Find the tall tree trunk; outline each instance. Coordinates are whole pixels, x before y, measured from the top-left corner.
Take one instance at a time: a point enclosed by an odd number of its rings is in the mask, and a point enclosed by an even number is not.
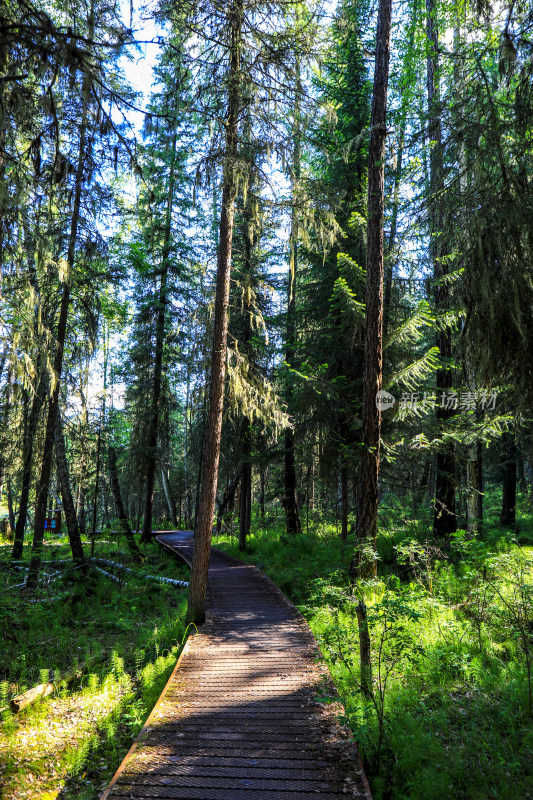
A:
[[[405,91],[402,96],[398,137],[397,142],[396,163],[394,171],[393,202],[390,223],[390,229],[387,247],[384,282],[384,311],[383,336],[387,336],[392,294],[394,252],[396,241],[400,203],[400,191],[406,130],[410,99],[409,94]],[[417,6],[415,6],[409,28],[408,39],[408,52],[412,54],[418,22]]]
[[[127,517],[123,505],[117,468],[116,456],[116,452],[113,446],[109,446],[108,451],[108,462],[111,485],[117,516],[121,533],[125,536],[128,548],[134,560],[138,563],[142,562],[143,556],[137,545]]]
[[[250,532],[251,508],[251,429],[249,417],[245,417],[242,421],[241,440],[242,463],[241,474],[241,496],[239,522],[239,550],[244,551],[246,547],[246,542]],[[244,241],[244,280],[248,279],[251,286],[253,277],[252,256],[252,239],[250,226],[251,210],[248,204],[244,211],[243,237]],[[242,349],[245,356],[251,361],[251,338],[252,334],[250,301],[246,299],[243,303],[243,312],[245,316]],[[247,137],[249,142],[250,134],[250,127],[248,119],[247,124]],[[250,163],[250,175],[253,170],[253,160],[249,153]]]
[[[502,525],[510,526],[514,526],[516,522],[516,498],[517,476],[516,447],[515,434],[511,431],[506,431],[503,435],[503,457],[502,504],[500,519]]]
[[[478,440],[468,447],[467,462],[467,528],[470,533],[481,532],[483,523],[483,500],[482,477],[482,447],[480,442]]]
[[[521,493],[527,494],[527,486],[526,473],[523,444],[521,440],[516,449],[517,465],[518,487]]]
[[[218,506],[217,515],[217,523],[216,527],[217,531],[217,535],[220,535],[223,518],[226,508],[229,508],[234,501],[236,491],[241,481],[242,473],[237,475],[237,476],[232,483],[228,485],[222,501]]]
[[[296,208],[296,201],[301,173],[301,142],[300,97],[302,89],[300,78],[300,63],[297,55],[296,68],[297,72],[296,76],[294,110],[294,154],[292,184],[292,212],[290,242],[290,264],[288,286],[287,324],[286,335],[286,350],[285,359],[289,367],[294,367],[294,351],[296,336],[296,279],[298,263],[298,216]],[[294,428],[289,427],[285,429],[284,444],[284,502],[286,518],[286,528],[288,534],[297,534],[302,531],[297,496],[297,486],[294,451],[295,447]],[[288,410],[292,411],[292,381],[290,376],[286,383],[286,393]]]
[[[150,422],[148,434],[146,480],[146,493],[143,526],[141,537],[142,542],[152,541],[152,517],[157,445],[159,424],[164,345],[168,298],[168,275],[170,264],[171,227],[175,177],[175,157],[177,134],[177,118],[175,118],[172,138],[167,207],[166,212],[158,304],[158,311],[156,325],[156,333],[152,403]]]
[[[214,317],[213,344],[208,416],[206,430],[202,480],[196,529],[186,620],[198,624],[204,622],[208,570],[217,485],[226,365],[228,313],[235,198],[235,173],[237,154],[237,140],[241,87],[240,51],[242,46],[243,0],[233,0],[228,20],[231,28],[228,85],[228,109],[226,121],[226,136],[223,181],[222,206],[221,210]]]
[[[174,527],[178,526],[176,505],[168,477],[166,472],[163,466],[161,466],[161,480],[169,514],[169,516]]]
[[[135,533],[139,534],[140,528],[140,523],[142,511],[142,481],[139,481],[138,487],[137,510],[136,528]]]
[[[251,528],[251,519],[252,497],[252,464],[250,460],[248,463],[247,488],[247,497],[246,520],[246,526],[247,536],[249,536]]]
[[[372,102],[368,170],[367,258],[365,341],[363,375],[362,448],[358,484],[356,534],[359,544],[370,541],[375,550],[377,539],[378,499],[378,484],[380,449],[381,412],[376,403],[376,396],[382,385],[383,288],[384,159],[385,155],[387,95],[389,73],[392,0],[380,0],[376,39],[376,51]],[[358,567],[363,576],[375,576],[377,572],[377,561],[361,562]]]
[[[91,534],[91,559],[94,555],[94,552],[96,536],[98,509],[99,488],[100,474],[101,448],[102,429],[103,421],[101,420],[98,432],[97,439],[96,466],[96,470],[94,496],[92,521]]]
[[[398,220],[400,201],[400,190],[406,123],[406,114],[404,113],[401,118],[397,149],[396,162],[396,166],[394,176],[393,205],[390,226],[390,232],[387,244],[387,261],[384,282],[384,310],[383,335],[387,336],[392,294],[394,250],[396,242]]]
[[[430,196],[429,227],[430,239],[429,248],[435,282],[435,304],[437,315],[445,314],[449,309],[449,289],[444,279],[448,270],[442,230],[442,216],[440,209],[444,187],[441,119],[439,81],[439,47],[436,15],[437,11],[435,0],[426,0],[428,52],[427,63],[427,89],[429,122],[428,126],[429,142],[429,180]],[[433,531],[436,539],[445,540],[457,529],[455,490],[455,456],[453,444],[449,443],[442,446],[437,455]],[[447,408],[446,397],[453,386],[452,372],[446,362],[450,362],[452,354],[451,328],[442,324],[437,333],[437,345],[444,364],[437,372],[436,385],[439,403],[437,407],[437,419],[441,429],[454,413],[453,409]]]
[[[15,527],[15,517],[13,505],[13,498],[11,485],[11,481],[8,479],[7,483],[7,487],[6,496],[7,494],[8,515],[9,525],[11,530],[11,534],[13,534]]]
[[[66,454],[62,423],[60,413],[58,413],[57,418],[55,438],[55,447],[57,467],[59,476],[64,513],[72,555],[75,562],[79,563],[83,563],[85,559],[76,512],[71,490],[68,464]]]
[[[346,541],[348,537],[348,521],[349,507],[348,484],[348,469],[344,457],[341,466],[341,537],[342,541]]]
[[[23,445],[23,460],[21,490],[18,515],[16,524],[12,558],[16,560],[22,556],[32,476],[33,450],[41,410],[45,400],[47,385],[47,378],[44,370],[42,351],[45,345],[39,332],[41,305],[39,301],[35,304],[33,324],[34,337],[40,344],[37,355],[36,362],[37,381],[31,403],[31,409],[28,416],[26,407],[30,397],[26,394],[25,401],[25,421]],[[25,236],[25,247],[28,254],[28,271],[29,281],[38,300],[39,296],[39,287],[33,254],[35,242],[35,238],[39,236],[39,214],[38,212],[35,234],[31,234],[29,227],[23,216],[23,224]]]
[[[239,519],[239,550],[244,551],[246,548],[246,542],[250,532],[251,511],[250,507],[251,503],[251,464],[250,460],[251,450],[251,437],[250,424],[248,418],[243,419],[243,428],[241,442],[242,457],[241,480],[240,508]]]
[[[78,522],[81,536],[86,536],[86,486],[87,470],[86,455],[85,449],[81,456],[81,462],[79,478],[77,505]],[[80,397],[82,408],[82,416],[84,428],[84,436],[87,436],[89,425],[89,421],[87,401],[88,385],[88,364],[83,372],[80,364]]]
[[[0,410],[0,430],[7,432],[11,403],[12,368],[10,368],[7,376],[5,401]],[[6,470],[6,450],[5,445],[0,447],[0,503],[1,505],[4,481]],[[7,346],[3,354],[0,363],[0,380],[1,380],[5,366]],[[25,392],[24,415],[24,429],[26,432],[27,424],[27,402],[28,396]]]
[[[362,600],[356,608],[356,612],[358,621],[358,626],[360,649],[360,663],[361,685],[361,690],[364,695],[368,697],[373,694],[371,653],[371,646],[366,607]]]
[[[37,487],[32,552],[26,583],[27,589],[33,589],[37,586],[41,564],[49,485],[51,476],[53,452],[58,413],[64,349],[70,298],[70,277],[73,269],[80,211],[84,166],[87,155],[86,149],[89,99],[91,87],[91,80],[89,74],[85,73],[83,81],[82,93],[83,101],[80,125],[80,138],[78,160],[75,179],[74,198],[67,255],[67,267],[61,300],[56,342],[54,362],[55,382],[48,403],[48,413],[46,426],[40,477]],[[91,3],[88,37],[89,41],[93,40],[94,26],[94,9]]]
[[[260,468],[260,494],[259,498],[260,512],[262,522],[264,522],[265,516],[265,495],[266,473],[266,467],[262,465]]]
[[[183,467],[183,489],[185,504],[185,526],[188,527],[191,523],[191,497],[189,483],[188,447],[189,437],[189,404],[190,382],[190,366],[187,358],[187,371],[186,394],[184,421]],[[180,506],[180,517],[181,515],[181,504]]]
[[[25,530],[28,512],[29,497],[31,486],[33,449],[40,413],[44,399],[45,382],[42,374],[41,379],[32,398],[31,405],[24,430],[22,476],[18,515],[14,531],[15,535],[12,553],[12,559],[17,560],[22,557]],[[25,403],[29,402],[28,396]]]

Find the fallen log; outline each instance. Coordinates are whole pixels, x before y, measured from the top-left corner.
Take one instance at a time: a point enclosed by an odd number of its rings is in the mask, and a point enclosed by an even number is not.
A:
[[[25,692],[14,697],[10,702],[10,708],[13,713],[17,713],[31,705],[38,700],[46,697],[53,693],[53,691],[61,686],[69,686],[76,679],[93,667],[94,665],[103,661],[108,657],[106,652],[100,654],[91,656],[80,666],[75,667],[61,675],[57,681],[50,681],[33,687]]]
[[[162,582],[181,587],[188,587],[189,583],[186,581],[170,578],[163,576],[148,575],[131,569],[118,562],[106,559],[94,558],[91,559],[91,563],[103,564],[134,575],[140,578],[144,578],[157,581]],[[119,580],[115,576],[111,575],[100,568],[96,567],[100,571],[116,580]]]

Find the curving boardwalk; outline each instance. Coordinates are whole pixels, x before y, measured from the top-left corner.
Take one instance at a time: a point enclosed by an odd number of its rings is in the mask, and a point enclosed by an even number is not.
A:
[[[102,798],[152,798],[212,800],[321,800],[352,797],[372,799],[351,735],[336,720],[340,705],[316,702],[317,694],[335,694],[326,666],[317,659],[317,644],[299,612],[259,570],[213,550],[210,561],[207,621],[198,635],[191,635],[158,703]],[[159,535],[158,542],[190,562],[194,540],[190,532]]]

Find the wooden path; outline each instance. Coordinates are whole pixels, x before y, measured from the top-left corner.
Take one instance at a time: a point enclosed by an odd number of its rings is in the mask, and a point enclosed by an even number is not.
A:
[[[333,800],[350,797],[372,799],[351,734],[337,723],[339,704],[317,703],[317,695],[335,694],[326,666],[317,659],[317,645],[304,619],[273,583],[255,568],[213,550],[210,561],[207,621],[198,635],[191,635],[158,703],[102,798],[143,798],[215,800]],[[158,535],[158,542],[190,562],[193,545],[192,533]]]

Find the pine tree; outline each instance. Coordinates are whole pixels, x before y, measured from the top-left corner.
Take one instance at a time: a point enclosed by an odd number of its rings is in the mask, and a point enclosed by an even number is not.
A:
[[[380,445],[381,411],[377,403],[377,395],[382,385],[383,288],[384,206],[384,163],[386,136],[387,95],[389,71],[392,4],[389,0],[380,0],[376,38],[376,54],[372,100],[368,170],[367,234],[367,247],[365,307],[365,341],[363,379],[362,440],[363,445],[358,481],[356,537],[359,543],[370,542],[375,550],[377,538],[378,484]],[[361,574],[377,575],[377,562],[373,560],[361,564]]]

